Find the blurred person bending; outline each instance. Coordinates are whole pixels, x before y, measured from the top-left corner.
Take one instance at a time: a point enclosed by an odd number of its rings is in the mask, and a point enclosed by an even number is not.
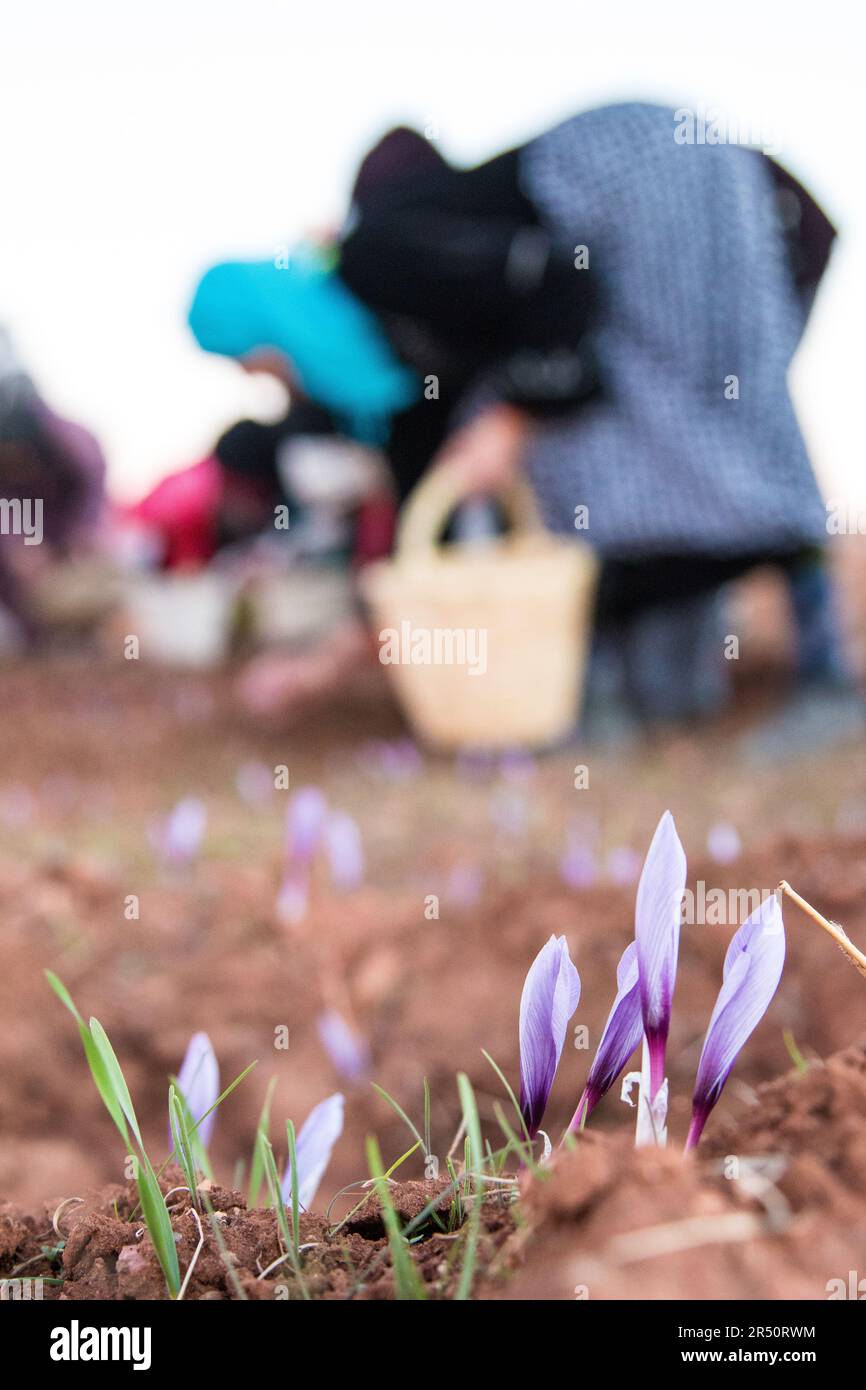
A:
[[[350,214],[334,249],[336,286],[370,314],[355,346],[372,389],[364,427],[381,427],[401,498],[430,466],[452,471],[465,489],[496,490],[524,467],[552,531],[587,538],[603,557],[591,682],[608,706],[625,694],[647,719],[679,720],[710,712],[726,699],[719,597],[722,586],[760,564],[778,564],[788,578],[797,634],[797,680],[822,691],[846,688],[847,678],[823,555],[827,519],[789,394],[787,375],[836,234],[807,191],[766,155],[739,145],[677,144],[674,111],[634,102],[582,113],[525,145],[471,169],[453,168],[422,136],[403,128],[390,132],[364,160],[355,183]],[[340,409],[339,390],[320,364],[333,348],[292,301],[284,271],[264,264],[216,266],[200,284],[189,319],[201,345],[296,377],[316,400]],[[398,365],[415,373],[411,398],[393,385]],[[221,331],[219,300],[231,300],[234,336]]]
[[[37,592],[51,562],[71,560],[99,543],[105,503],[105,461],[98,442],[85,428],[56,414],[43,400],[16,353],[8,332],[0,325],[0,498],[4,504],[4,526],[0,541],[0,603],[27,642],[37,641],[47,628]],[[38,508],[39,531],[28,538],[5,524],[6,517],[18,516],[20,507]]]

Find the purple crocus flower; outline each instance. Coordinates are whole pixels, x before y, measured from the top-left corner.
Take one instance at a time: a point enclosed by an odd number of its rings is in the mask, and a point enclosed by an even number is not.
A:
[[[330,865],[332,883],[338,891],[350,892],[360,887],[364,878],[364,854],[360,830],[354,819],[345,812],[338,811],[329,815],[324,828],[324,837]]]
[[[532,964],[526,977],[520,1003],[519,1027],[520,1071],[520,1107],[530,1138],[535,1137],[540,1126],[563,1048],[568,1024],[577,1007],[580,996],[580,981],[578,973],[570,958],[566,938],[551,936]]]
[[[613,847],[609,852],[606,865],[608,876],[614,884],[624,887],[629,886],[638,879],[641,869],[640,857],[637,851],[627,845]]]
[[[370,1072],[370,1051],[366,1040],[352,1030],[343,1017],[335,1009],[325,1009],[316,1021],[320,1041],[336,1071],[352,1084],[364,1079]]]
[[[217,1060],[208,1035],[202,1031],[193,1035],[188,1045],[178,1076],[178,1085],[194,1124],[215,1104],[219,1094],[219,1070]],[[198,1126],[197,1135],[203,1147],[208,1146],[216,1117],[215,1110]]]
[[[317,1190],[330,1160],[333,1148],[342,1133],[344,1118],[344,1096],[336,1092],[315,1106],[298,1133],[296,1141],[296,1151],[298,1170],[298,1198],[300,1206],[308,1210],[314,1201]],[[282,1180],[281,1189],[284,1202],[290,1203],[292,1198],[292,1177],[291,1162],[287,1162]]]
[[[686,858],[670,812],[666,811],[658,824],[645,861],[637,890],[635,928],[640,995],[644,1030],[649,1050],[650,1072],[650,1100],[654,1099],[664,1080],[666,1047],[676,975],[683,895],[686,877]]]
[[[165,819],[154,829],[153,842],[166,863],[176,866],[188,866],[195,860],[200,850],[207,827],[207,810],[203,802],[198,798],[190,796],[180,800]]]
[[[697,1144],[709,1114],[719,1097],[738,1054],[765,1013],[777,989],[785,959],[785,937],[781,910],[777,897],[773,895],[762,903],[740,928],[731,941],[723,966],[723,983],[710,1019],[698,1067],[693,1098],[692,1119],[686,1143],[687,1151]]]
[[[308,909],[310,893],[310,870],[306,864],[301,863],[290,865],[281,882],[276,901],[276,913],[280,922],[289,927],[295,926],[302,921]]]
[[[717,822],[709,829],[707,837],[707,850],[711,858],[717,863],[723,865],[731,864],[738,859],[742,851],[742,843],[738,832],[735,826],[728,822]]]
[[[468,861],[461,861],[453,866],[446,881],[446,897],[449,904],[463,911],[468,910],[477,905],[482,896],[484,885],[484,871],[479,864]]]
[[[643,1030],[638,973],[637,946],[634,941],[626,947],[617,968],[617,993],[612,1006],[578,1106],[570,1126],[572,1132],[581,1129],[597,1103],[608,1091],[640,1042]]]
[[[328,816],[327,802],[322,792],[314,786],[306,786],[299,789],[289,803],[286,819],[286,848],[289,858],[297,862],[308,863],[313,859],[320,845]]]
[[[592,847],[571,836],[559,861],[559,869],[562,880],[568,887],[578,890],[590,887],[596,882],[598,875],[596,857]]]

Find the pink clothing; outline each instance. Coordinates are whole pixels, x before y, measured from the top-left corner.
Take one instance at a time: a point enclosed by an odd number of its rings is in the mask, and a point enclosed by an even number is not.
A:
[[[123,509],[123,518],[143,525],[158,535],[162,548],[161,562],[167,568],[202,565],[211,559],[217,547],[217,523],[224,487],[222,471],[216,458],[211,456],[165,477],[138,503]]]

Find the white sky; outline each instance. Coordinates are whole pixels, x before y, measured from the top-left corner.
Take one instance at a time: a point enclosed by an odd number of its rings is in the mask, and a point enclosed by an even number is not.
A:
[[[1,133],[0,308],[48,399],[98,432],[108,453],[114,490],[135,495],[162,472],[204,454],[219,428],[244,412],[274,409],[272,388],[195,349],[183,319],[194,279],[210,260],[237,253],[268,255],[306,228],[339,220],[349,178],[366,145],[394,121],[436,122],[443,152],[467,161],[491,154],[590,104],[631,96],[720,107],[752,128],[772,128],[781,159],[813,189],[843,233],[794,376],[798,405],[826,488],[866,506],[862,427],[862,337],[866,316],[866,188],[862,172],[863,29],[854,30],[859,7],[850,0],[727,0],[723,5],[675,0],[600,0],[590,6],[571,0],[435,0],[357,0],[309,6],[284,0],[156,0],[137,6],[115,0],[0,0],[0,129]]]

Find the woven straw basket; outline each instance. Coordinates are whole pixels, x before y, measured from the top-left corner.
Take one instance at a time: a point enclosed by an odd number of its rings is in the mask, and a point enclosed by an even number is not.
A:
[[[531,492],[521,484],[505,498],[514,527],[508,535],[476,546],[437,546],[437,539],[460,497],[435,472],[418,486],[403,511],[394,558],[368,567],[362,575],[362,587],[380,643],[380,659],[386,664],[399,699],[415,732],[429,746],[451,750],[461,747],[545,747],[569,734],[578,717],[597,568],[593,552],[584,544],[556,539],[542,528]]]

